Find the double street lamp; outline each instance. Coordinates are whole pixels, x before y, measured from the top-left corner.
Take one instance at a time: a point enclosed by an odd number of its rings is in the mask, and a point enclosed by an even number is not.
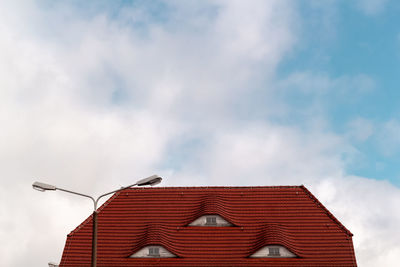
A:
[[[57,190],[77,195],[89,198],[93,201],[94,207],[93,214],[92,243],[91,266],[96,267],[97,255],[97,205],[99,200],[103,197],[134,186],[144,186],[149,185],[153,186],[161,182],[162,178],[157,175],[155,175],[142,179],[131,185],[123,187],[118,189],[101,195],[96,199],[91,196],[84,194],[64,189],[51,185],[39,182],[35,182],[31,185],[34,189],[42,192],[47,191],[53,191]]]

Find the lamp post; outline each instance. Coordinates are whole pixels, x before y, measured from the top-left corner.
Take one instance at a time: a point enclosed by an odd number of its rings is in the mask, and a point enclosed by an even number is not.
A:
[[[53,191],[57,190],[77,195],[89,198],[93,201],[94,206],[93,215],[92,243],[91,264],[92,267],[96,267],[97,255],[97,205],[99,200],[103,197],[116,192],[135,186],[142,186],[149,185],[153,186],[161,182],[162,178],[157,175],[155,175],[142,179],[131,185],[100,195],[96,200],[91,196],[76,192],[64,189],[51,185],[39,182],[34,182],[32,185],[33,189],[43,192],[46,191]]]

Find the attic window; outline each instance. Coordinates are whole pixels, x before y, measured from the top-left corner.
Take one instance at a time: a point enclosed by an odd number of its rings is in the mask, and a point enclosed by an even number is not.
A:
[[[158,257],[160,256],[159,247],[149,247],[148,250],[148,256]]]
[[[207,216],[206,219],[206,225],[210,225],[214,226],[217,225],[217,220],[216,216]]]
[[[188,226],[211,226],[224,227],[233,226],[232,224],[220,216],[216,214],[207,214],[209,215],[205,215],[198,218],[189,224]]]
[[[172,258],[177,257],[177,256],[169,251],[164,247],[160,245],[150,245],[144,247],[130,256],[130,258]]]
[[[280,256],[280,252],[279,247],[269,247],[268,250],[269,248],[269,252],[268,256]]]
[[[268,258],[272,257],[279,258],[293,258],[298,256],[285,247],[280,245],[268,245],[263,247],[249,257],[256,258]]]

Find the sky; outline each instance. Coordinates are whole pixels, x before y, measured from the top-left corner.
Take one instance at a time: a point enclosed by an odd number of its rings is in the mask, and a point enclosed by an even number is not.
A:
[[[59,263],[67,234],[91,214],[92,203],[86,199],[61,192],[38,193],[30,187],[35,180],[95,196],[131,184],[141,178],[156,174],[165,178],[160,186],[241,186],[304,185],[352,232],[358,266],[397,266],[400,249],[400,85],[400,3],[394,0],[314,1],[267,0],[263,1],[218,0],[188,1],[0,1],[0,215],[0,267],[47,266],[48,261]]]

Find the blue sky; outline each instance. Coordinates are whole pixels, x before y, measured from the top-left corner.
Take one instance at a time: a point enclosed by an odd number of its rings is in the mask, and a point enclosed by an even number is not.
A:
[[[270,0],[236,1],[230,0],[172,1],[6,1],[0,9],[0,123],[1,203],[12,203],[0,206],[0,238],[9,245],[0,247],[0,257],[6,266],[45,265],[50,261],[59,262],[66,235],[90,214],[91,203],[65,194],[40,194],[29,187],[36,180],[93,195],[97,195],[156,173],[164,177],[163,186],[221,185],[226,186],[291,185],[304,184],[353,233],[356,256],[360,266],[397,266],[400,249],[400,213],[400,124],[399,85],[400,55],[399,4],[393,0],[313,1]]]
[[[301,5],[301,13],[305,19],[306,28],[305,38],[297,51],[292,55],[280,66],[279,73],[283,75],[298,71],[316,71],[333,78],[360,74],[368,76],[374,84],[373,89],[363,94],[359,94],[358,88],[348,88],[349,94],[345,96],[329,95],[330,101],[326,108],[327,116],[333,131],[339,134],[343,134],[348,126],[350,121],[359,118],[368,120],[379,130],[385,122],[399,118],[400,114],[399,101],[400,97],[399,82],[399,61],[400,57],[399,50],[400,42],[398,28],[399,19],[398,15],[400,6],[394,1],[388,2],[385,7],[376,14],[366,14],[355,8],[354,2],[342,2],[328,11],[335,13],[335,18],[332,18],[328,25],[321,24],[315,17],[321,16],[321,7],[311,7],[307,5]],[[400,185],[400,159],[398,150],[387,153],[380,151],[378,139],[383,137],[374,135],[361,143],[352,143],[361,154],[361,160],[349,165],[346,169],[348,173],[377,179],[386,179],[398,186]],[[305,102],[311,99],[305,98]],[[391,144],[398,147],[398,144]]]

